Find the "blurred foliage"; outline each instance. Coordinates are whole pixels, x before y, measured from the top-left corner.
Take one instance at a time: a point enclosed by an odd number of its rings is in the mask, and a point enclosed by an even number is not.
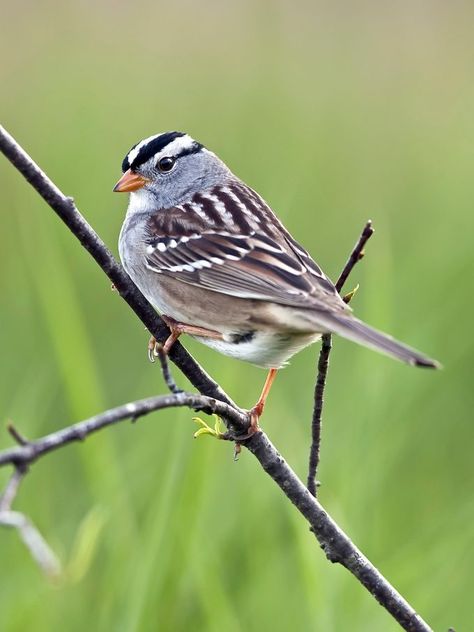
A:
[[[111,2],[31,1],[2,3],[0,82],[2,121],[63,190],[74,197],[81,210],[114,251],[127,199],[112,194],[124,153],[140,138],[169,129],[185,129],[219,154],[233,170],[261,192],[328,273],[335,278],[368,216],[377,230],[350,282],[361,285],[353,306],[359,316],[440,359],[446,368],[437,374],[414,370],[342,340],[336,340],[327,390],[321,470],[321,500],[358,545],[437,630],[472,627],[470,596],[474,577],[472,466],[473,355],[472,320],[474,159],[473,4],[468,2],[312,2],[246,1]],[[0,630],[196,630],[238,632],[242,630],[389,631],[399,628],[345,570],[328,564],[305,523],[247,453],[234,464],[231,447],[208,440],[193,441],[190,411],[161,412],[133,426],[126,424],[56,453],[34,466],[18,497],[17,507],[30,515],[66,565],[63,580],[51,586],[40,574],[14,532],[0,531]],[[0,171],[1,419],[13,419],[22,432],[33,438],[122,402],[165,391],[157,367],[146,362],[146,332],[123,302],[110,291],[110,283],[49,209],[5,160]],[[298,474],[305,476],[316,346],[300,354],[276,380],[263,425]],[[189,342],[189,348],[240,404],[249,406],[256,397],[265,373]],[[11,444],[5,431],[0,437],[1,448]]]

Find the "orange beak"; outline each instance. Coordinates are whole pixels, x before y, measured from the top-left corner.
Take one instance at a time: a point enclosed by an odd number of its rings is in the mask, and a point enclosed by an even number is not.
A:
[[[114,192],[128,192],[135,191],[143,187],[149,180],[138,174],[134,173],[129,169],[123,175],[117,183],[113,189]]]

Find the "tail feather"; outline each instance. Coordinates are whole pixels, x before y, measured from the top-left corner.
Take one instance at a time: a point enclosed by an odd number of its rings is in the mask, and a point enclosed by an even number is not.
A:
[[[348,339],[398,359],[411,365],[430,368],[441,368],[441,364],[418,351],[396,340],[392,337],[369,326],[352,316],[340,314],[332,312],[318,312],[316,316],[317,323],[332,333],[336,333]]]

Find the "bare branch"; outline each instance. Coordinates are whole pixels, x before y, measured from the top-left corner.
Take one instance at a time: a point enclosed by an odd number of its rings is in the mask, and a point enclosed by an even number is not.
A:
[[[311,428],[311,443],[309,461],[307,483],[307,488],[313,496],[317,497],[317,488],[319,484],[316,477],[320,459],[321,432],[322,426],[322,414],[324,402],[324,393],[329,362],[329,358],[332,347],[332,338],[331,334],[323,334],[322,339],[317,368],[318,371],[314,394],[314,404]]]
[[[33,558],[45,574],[52,578],[59,576],[61,569],[59,561],[36,527],[30,522],[24,514],[11,510],[11,506],[15,498],[22,480],[27,472],[27,466],[17,466],[15,469],[7,485],[3,494],[0,498],[0,525],[16,529]]]
[[[248,439],[239,441],[252,452],[269,475],[279,486],[285,495],[307,520],[328,558],[345,566],[359,581],[399,623],[404,629],[413,632],[429,632],[430,628],[404,599],[362,554],[310,493],[261,430]],[[210,410],[223,417],[229,430],[237,435],[248,429],[248,412],[238,409],[221,389],[179,344],[174,344],[170,357],[202,395],[179,393],[142,400],[106,412],[37,440],[0,452],[0,465],[12,464],[16,467],[30,463],[52,451],[126,418],[135,418],[155,410],[176,406],[188,406],[192,408]],[[162,341],[168,336],[168,330],[110,253],[104,244],[80,214],[71,199],[64,196],[6,131],[0,127],[0,149],[67,225],[112,281],[115,287],[156,339]]]
[[[335,284],[336,289],[340,293],[350,273],[357,263],[364,257],[365,253],[364,249],[367,242],[374,233],[374,229],[371,220],[368,220],[344,267],[344,268]]]
[[[2,512],[9,511],[18,491],[21,482],[27,471],[26,467],[16,467],[9,481],[8,482],[4,492],[0,498],[0,516]]]
[[[265,470],[308,521],[322,548],[330,561],[342,564],[354,575],[397,620],[406,630],[426,632],[430,629],[403,598],[355,546],[306,488],[276,449],[264,432],[259,432],[243,443],[256,457]],[[239,426],[247,423],[247,414],[226,404],[205,396],[186,393],[181,393],[144,399],[112,409],[24,445],[0,452],[0,466],[11,464],[17,467],[28,465],[49,453],[75,441],[82,440],[101,429],[130,418],[134,419],[165,408],[186,406],[195,409],[211,409],[223,418],[238,431]],[[30,523],[15,512],[7,511],[0,514],[1,523],[19,528],[26,543],[25,533],[30,536],[28,542],[33,542]]]
[[[61,566],[56,556],[38,530],[24,514],[11,510],[11,506],[15,498],[22,480],[28,470],[28,466],[41,457],[72,442],[81,441],[101,429],[128,419],[135,420],[156,410],[167,408],[184,406],[198,410],[209,410],[216,413],[223,418],[236,434],[240,434],[248,425],[248,413],[232,407],[225,403],[205,396],[181,392],[176,392],[172,395],[149,398],[120,406],[43,437],[35,441],[28,441],[9,423],[8,430],[19,444],[19,446],[0,452],[0,466],[13,465],[15,469],[0,499],[0,525],[17,529],[21,537],[34,559],[46,575],[54,578],[60,574]],[[168,368],[167,374],[170,381],[170,386],[175,385]],[[168,367],[165,359],[162,365]]]
[[[7,429],[9,433],[13,438],[19,445],[25,445],[29,442],[28,441],[17,429],[13,424],[14,423],[10,422],[7,425]]]
[[[317,471],[320,459],[321,430],[322,424],[322,415],[324,400],[324,393],[329,363],[329,358],[332,346],[332,338],[331,334],[324,334],[322,337],[322,343],[318,361],[318,371],[314,394],[314,405],[311,430],[312,430],[312,441],[310,451],[307,484],[307,488],[313,496],[317,496]],[[368,220],[343,269],[335,285],[336,289],[340,293],[349,275],[356,264],[363,258],[365,245],[374,232],[371,220]],[[349,293],[344,299],[347,303],[351,300],[353,293]]]
[[[59,576],[61,572],[61,565],[58,559],[43,537],[38,530],[25,515],[18,511],[0,511],[0,525],[13,528],[17,530],[33,558],[44,573],[51,578],[55,578]]]
[[[262,466],[289,499],[306,518],[321,547],[330,561],[340,563],[358,579],[376,599],[397,621],[403,629],[412,632],[428,632],[432,630],[427,624],[352,542],[316,499],[310,493],[276,449],[265,434],[262,432],[255,435],[246,446],[256,457]]]
[[[133,402],[111,409],[80,422],[47,435],[35,441],[31,441],[24,445],[14,447],[0,452],[0,467],[10,464],[16,467],[28,465],[34,462],[43,455],[76,441],[82,441],[92,434],[103,428],[131,418],[136,419],[157,410],[175,407],[186,407],[196,410],[209,410],[213,413],[217,413],[226,423],[231,432],[240,435],[244,429],[248,427],[248,413],[233,407],[224,402],[203,395],[181,392],[176,394],[152,397]]]

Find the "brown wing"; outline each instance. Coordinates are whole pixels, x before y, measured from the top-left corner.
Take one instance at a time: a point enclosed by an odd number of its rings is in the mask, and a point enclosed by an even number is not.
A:
[[[205,194],[195,195],[190,202],[173,208],[157,211],[149,221],[147,239],[147,266],[152,270],[198,287],[237,297],[269,301],[291,306],[312,307],[339,311],[346,308],[333,285],[302,247],[297,244],[265,203],[257,194],[241,183],[234,182],[225,187],[217,187]]]

